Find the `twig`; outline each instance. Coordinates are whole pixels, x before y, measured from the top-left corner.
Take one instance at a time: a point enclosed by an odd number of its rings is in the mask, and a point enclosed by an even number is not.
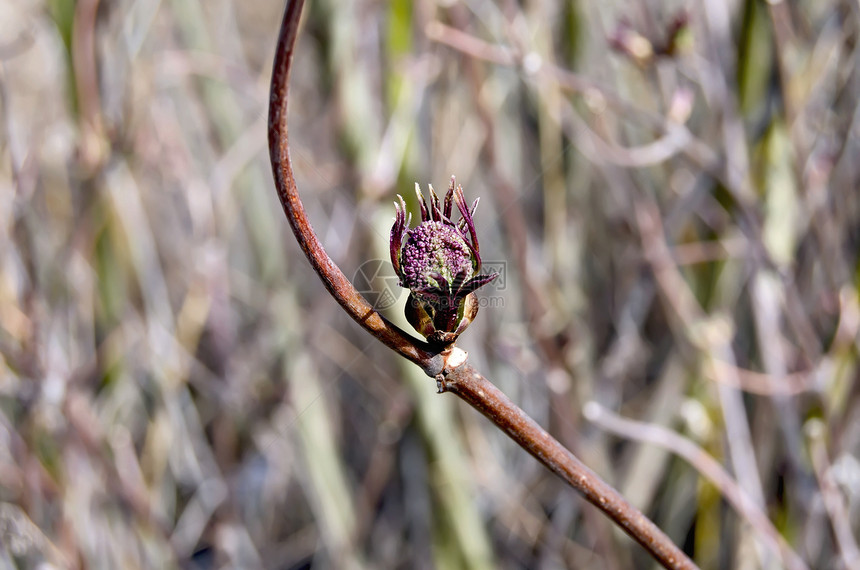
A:
[[[791,547],[756,503],[738,484],[732,476],[710,455],[689,439],[673,431],[658,425],[635,421],[621,417],[594,402],[589,402],[584,409],[584,417],[604,429],[619,436],[632,440],[651,444],[674,453],[685,460],[698,471],[700,475],[712,483],[741,516],[745,518],[762,539],[765,544],[781,557],[786,567],[792,570],[808,570],[808,566]]]
[[[436,376],[444,369],[443,356],[434,352],[428,344],[417,340],[383,317],[367,302],[328,255],[308,220],[297,190],[289,154],[287,120],[288,86],[291,63],[300,16],[304,0],[289,2],[286,8],[277,44],[271,84],[268,133],[270,156],[278,195],[288,220],[299,244],[328,291],[348,314],[352,318],[382,342],[406,358],[420,366],[429,376]]]
[[[441,353],[435,351],[426,343],[415,339],[382,317],[360,294],[327,254],[308,221],[296,187],[289,156],[287,120],[288,84],[291,63],[303,1],[297,0],[287,4],[279,35],[272,77],[269,116],[269,137],[270,155],[278,194],[297,240],[328,291],[351,317],[382,342],[423,369],[428,375],[436,377],[440,392],[452,392],[489,418],[494,424],[551,470],[567,482],[620,526],[667,569],[693,569],[697,567],[656,525],[630,504],[613,488],[602,480],[471,366],[451,357],[461,351],[455,349]]]
[[[488,418],[518,444],[579,492],[644,547],[666,568],[697,568],[693,562],[649,519],[629,503],[612,487],[600,478],[516,405],[502,392],[469,364],[465,364],[442,375],[439,383],[440,391],[452,392]]]
[[[815,370],[786,374],[778,377],[768,374],[740,368],[734,365],[715,358],[711,360],[709,369],[705,370],[705,374],[713,381],[723,383],[748,393],[766,396],[780,395],[785,396],[797,395],[815,389]]]

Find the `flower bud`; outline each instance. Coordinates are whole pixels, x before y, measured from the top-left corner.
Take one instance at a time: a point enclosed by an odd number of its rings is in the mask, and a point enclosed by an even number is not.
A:
[[[416,192],[421,210],[422,223],[408,230],[411,216],[407,219],[405,202],[401,196],[395,206],[395,220],[391,231],[390,250],[392,263],[402,286],[411,290],[405,311],[409,323],[432,344],[451,345],[463,330],[471,323],[478,311],[478,303],[474,291],[497,277],[498,273],[480,275],[481,259],[472,215],[478,204],[477,199],[470,210],[465,201],[462,188],[452,179],[442,207],[434,189],[430,186],[430,202],[426,200],[416,183]],[[455,202],[460,213],[460,220],[455,224],[451,218]]]

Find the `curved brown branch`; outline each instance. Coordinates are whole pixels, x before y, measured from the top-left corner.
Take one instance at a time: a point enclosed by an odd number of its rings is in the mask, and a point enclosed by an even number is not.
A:
[[[783,564],[790,570],[810,570],[807,565],[782,536],[767,516],[749,495],[717,460],[691,440],[667,428],[658,425],[635,421],[621,417],[595,403],[586,403],[584,415],[588,420],[611,433],[635,441],[651,444],[677,455],[693,466],[703,477],[711,482],[734,508],[740,516],[744,517],[766,546],[782,559]]]
[[[313,230],[305,212],[297,190],[289,155],[287,114],[289,75],[297,31],[304,0],[290,1],[286,8],[277,44],[271,85],[268,129],[270,157],[277,190],[287,218],[300,246],[329,292],[352,318],[382,342],[423,369],[431,377],[441,372],[444,366],[442,356],[438,354],[427,344],[412,337],[379,314],[356,289],[335,263],[330,258]]]
[[[423,368],[427,375],[436,376],[440,392],[452,392],[483,414],[517,443],[583,495],[645,548],[667,569],[696,569],[695,565],[656,525],[630,504],[613,488],[603,481],[484,377],[459,357],[456,365],[451,358],[446,366],[446,354],[437,353],[426,343],[415,339],[382,317],[360,294],[327,254],[308,221],[296,187],[289,156],[287,125],[288,81],[303,0],[295,0],[287,5],[278,40],[271,87],[269,119],[269,137],[270,155],[278,194],[297,240],[317,273],[330,293],[353,319],[386,345]]]
[[[440,376],[440,390],[454,393],[488,418],[511,438],[553,472],[582,494],[588,501],[597,507],[654,556],[665,568],[678,569],[693,569],[697,567],[654,523],[626,501],[613,487],[606,483],[515,404],[493,384],[467,363]]]

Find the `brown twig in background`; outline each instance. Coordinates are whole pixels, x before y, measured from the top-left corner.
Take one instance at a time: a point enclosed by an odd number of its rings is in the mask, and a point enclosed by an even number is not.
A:
[[[547,61],[536,59],[527,60],[529,55],[503,45],[489,44],[456,28],[433,21],[426,29],[427,36],[432,40],[450,47],[472,58],[507,67],[522,66],[527,73],[552,80],[567,92],[588,95],[615,109],[621,114],[640,123],[661,136],[658,140],[638,148],[623,148],[603,140],[579,119],[579,129],[592,143],[599,147],[600,159],[628,166],[642,165],[665,159],[677,152],[687,155],[694,164],[707,171],[719,179],[723,179],[719,158],[708,146],[694,136],[682,122],[676,122],[639,106],[623,97],[610,87],[592,79],[578,74]]]
[[[278,194],[298,242],[327,289],[349,315],[382,342],[403,356],[422,367],[427,374],[436,377],[440,391],[452,392],[489,418],[494,424],[551,470],[567,482],[620,526],[655,557],[665,568],[690,569],[697,567],[656,525],[630,504],[613,488],[603,481],[470,365],[445,359],[450,352],[437,353],[427,344],[415,339],[382,317],[360,294],[327,254],[308,221],[296,187],[289,156],[287,120],[288,83],[292,58],[303,1],[299,0],[287,4],[278,39],[271,88],[269,119],[269,135],[270,155]]]
[[[95,33],[96,23],[100,0],[86,0],[75,5],[72,51],[77,96],[83,133],[81,139],[82,162],[89,168],[95,168],[104,160],[103,137],[103,130],[96,58]]]

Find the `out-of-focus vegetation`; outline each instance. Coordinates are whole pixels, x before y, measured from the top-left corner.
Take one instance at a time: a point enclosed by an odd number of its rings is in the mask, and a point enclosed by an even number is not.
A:
[[[763,525],[738,514],[719,487],[670,450],[628,439],[669,430],[714,457],[811,569],[860,568],[856,539],[860,523],[860,390],[858,382],[860,207],[860,5],[855,1],[552,2],[310,0],[296,53],[291,98],[291,152],[306,207],[330,254],[348,275],[367,275],[367,260],[385,259],[395,193],[410,195],[414,181],[443,188],[455,173],[469,198],[483,197],[476,219],[484,258],[504,275],[482,293],[482,312],[460,342],[480,370],[661,526],[704,568],[781,568]],[[4,568],[646,568],[654,564],[637,546],[480,417],[364,334],[330,299],[292,239],[273,190],[266,149],[267,88],[282,3],[256,0],[2,0],[0,7],[0,564]],[[400,324],[405,294],[381,277],[373,285],[399,298],[385,313]],[[622,437],[616,414],[642,423]]]

